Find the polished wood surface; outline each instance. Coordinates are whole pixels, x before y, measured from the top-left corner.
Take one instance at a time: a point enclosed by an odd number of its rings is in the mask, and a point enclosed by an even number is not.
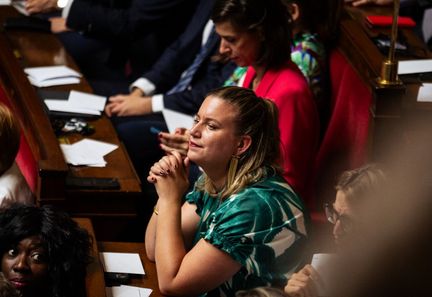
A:
[[[97,241],[93,228],[92,223],[88,218],[81,218],[75,217],[74,219],[80,227],[88,231],[93,240],[92,252],[93,258],[93,262],[88,266],[87,270],[86,285],[87,297],[105,297],[105,285],[103,267],[99,259],[99,252],[111,252],[134,253],[138,253],[144,267],[145,275],[141,276],[137,275],[132,276],[128,285],[152,289],[151,297],[163,297],[159,290],[155,263],[149,261],[146,255],[144,243],[122,242],[109,242]]]
[[[389,152],[389,147],[405,141],[401,136],[414,140],[419,135],[429,134],[429,128],[432,123],[432,103],[416,102],[417,94],[422,82],[418,79],[409,79],[403,77],[404,84],[400,87],[381,88],[375,81],[380,76],[381,66],[387,55],[382,53],[371,39],[379,35],[390,36],[390,27],[371,27],[365,24],[365,15],[391,15],[393,7],[365,6],[357,9],[346,4],[340,27],[340,36],[336,45],[347,58],[361,78],[370,88],[373,95],[373,103],[370,109],[372,121],[369,136],[370,160],[379,161],[384,160]],[[432,54],[424,43],[414,32],[411,28],[398,28],[398,36],[408,44],[408,54],[404,55],[396,54],[396,60],[419,59],[432,59]]]
[[[152,289],[151,297],[160,297],[165,296],[160,293],[158,285],[157,275],[155,263],[149,261],[146,255],[144,243],[118,242],[98,242],[99,251],[104,252],[114,252],[135,253],[139,253],[146,274],[143,276],[133,276],[130,281],[129,285]]]
[[[37,88],[31,85],[23,71],[24,67],[66,65],[78,71],[78,67],[66,52],[61,43],[53,34],[37,31],[14,30],[1,28],[0,37],[0,82],[10,97],[15,111],[19,116],[25,134],[37,162],[38,174],[38,185],[35,193],[38,205],[54,204],[68,211],[75,216],[89,217],[93,219],[96,232],[101,239],[116,240],[116,235],[121,234],[126,223],[137,217],[136,204],[141,192],[140,181],[129,159],[127,152],[120,141],[110,120],[104,115],[98,119],[88,122],[95,127],[95,133],[88,138],[115,144],[120,147],[104,157],[107,162],[107,166],[103,168],[80,166],[70,166],[66,164],[59,146],[59,142],[51,126],[50,121],[36,92]],[[121,188],[117,190],[70,190],[65,187],[65,179],[67,175],[79,177],[117,178]],[[93,92],[84,77],[79,84],[59,86],[44,88],[50,90],[75,90],[87,92]],[[19,15],[12,6],[0,6],[0,24],[3,24],[6,18]],[[69,143],[73,143],[83,138],[80,134],[69,134],[61,140]],[[112,221],[112,228],[105,226]]]
[[[92,224],[89,218],[73,218],[78,224],[83,229],[87,230],[92,239],[92,250],[91,254],[93,258],[93,262],[89,264],[87,268],[86,283],[86,289],[87,297],[106,297],[105,288],[105,284],[104,277],[103,268],[99,259],[99,253],[98,246]]]

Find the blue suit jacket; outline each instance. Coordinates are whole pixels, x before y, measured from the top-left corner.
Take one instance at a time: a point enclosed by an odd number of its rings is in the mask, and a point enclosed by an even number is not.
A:
[[[158,60],[153,66],[151,70],[145,73],[143,77],[151,81],[156,87],[155,93],[165,93],[170,89],[178,82],[183,71],[190,66],[201,48],[203,31],[210,18],[215,0],[200,0],[198,5],[186,29],[178,39],[167,48]],[[226,79],[231,75],[235,68],[233,63],[225,63],[212,61],[211,57],[217,53],[220,41],[219,37],[212,40],[211,49],[193,77],[191,84],[192,88],[185,91],[169,95],[164,95],[164,106],[167,108],[190,114],[196,113],[200,106],[207,92],[212,89],[221,86]]]
[[[119,65],[120,70],[128,60],[134,71],[132,78],[139,76],[155,62],[161,54],[184,30],[196,8],[198,0],[75,0],[72,5],[67,20],[67,26],[89,37],[106,41],[112,49],[113,65]]]

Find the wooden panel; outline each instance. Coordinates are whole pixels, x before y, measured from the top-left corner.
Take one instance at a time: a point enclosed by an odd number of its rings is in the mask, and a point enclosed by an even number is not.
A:
[[[86,283],[86,289],[87,297],[106,297],[105,290],[105,285],[103,269],[99,259],[99,251],[97,241],[94,232],[92,224],[90,220],[85,218],[74,218],[80,227],[88,231],[92,239],[92,253],[93,261],[89,264],[87,268]]]
[[[146,255],[145,251],[145,247],[144,243],[117,242],[98,242],[98,246],[100,251],[107,252],[120,252],[135,253],[139,253],[146,275],[142,276],[136,276],[131,278],[130,285],[135,286],[152,289],[153,291],[151,295],[153,297],[160,297],[165,296],[160,293],[158,284],[156,268],[155,263],[149,261]]]
[[[60,65],[66,65],[78,71],[78,67],[67,53],[55,35],[42,32],[18,30],[1,30],[0,35],[0,81],[11,99],[15,111],[20,119],[24,132],[37,162],[38,174],[37,204],[53,204],[65,209],[73,215],[95,218],[104,222],[105,226],[97,224],[96,233],[102,233],[101,239],[117,240],[117,236],[123,232],[130,221],[136,219],[137,215],[136,205],[141,193],[140,181],[130,161],[126,150],[120,141],[110,120],[105,115],[88,123],[95,127],[95,133],[90,138],[115,144],[120,147],[106,156],[107,166],[103,168],[80,166],[70,166],[66,164],[59,146],[59,142],[51,126],[50,120],[44,110],[43,105],[37,94],[37,89],[30,84],[22,68],[26,67]],[[65,180],[67,175],[74,177],[118,178],[120,189],[116,190],[70,190],[65,187]],[[92,89],[84,78],[78,84],[43,88],[49,90],[77,90],[91,93]],[[12,6],[0,6],[0,25],[8,17],[19,15]],[[73,143],[83,138],[81,134],[69,134],[61,140],[67,143]],[[110,230],[110,218],[115,218],[115,226]]]

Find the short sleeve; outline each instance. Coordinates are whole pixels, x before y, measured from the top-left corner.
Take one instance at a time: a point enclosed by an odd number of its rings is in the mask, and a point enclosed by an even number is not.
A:
[[[197,208],[196,211],[196,212],[200,217],[204,207],[203,194],[203,193],[199,191],[193,190],[186,195],[185,200],[187,203],[191,204],[195,204]]]
[[[284,251],[296,241],[297,234],[289,227],[296,224],[291,222],[296,220],[298,216],[302,216],[302,212],[289,203],[285,198],[277,192],[269,190],[263,193],[255,189],[250,189],[240,194],[232,197],[222,205],[224,206],[211,215],[209,228],[203,238],[215,246],[229,254],[232,258],[240,263],[246,268],[249,273],[253,273],[259,275],[265,275],[271,270],[277,256],[284,252],[278,250],[275,242],[283,247]],[[293,208],[296,215],[293,214]]]

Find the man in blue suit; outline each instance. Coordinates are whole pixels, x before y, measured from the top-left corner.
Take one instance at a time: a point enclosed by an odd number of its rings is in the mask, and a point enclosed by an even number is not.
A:
[[[129,82],[140,76],[144,71],[149,69],[162,53],[184,30],[195,10],[198,0],[74,0],[69,2],[63,10],[62,17],[51,18],[53,31],[58,33],[66,49],[77,62],[86,77],[95,89],[95,93],[107,95],[115,94],[117,90],[127,89]],[[120,86],[111,91],[112,84]]]
[[[119,95],[111,97],[105,109],[106,114],[112,118],[120,138],[124,143],[137,172],[144,183],[150,166],[162,156],[164,152],[159,147],[158,135],[152,132],[153,128],[160,130],[168,130],[161,112],[162,108],[167,108],[192,115],[197,112],[207,92],[214,88],[222,86],[224,82],[232,73],[236,66],[231,62],[225,62],[221,59],[215,59],[219,49],[220,39],[214,32],[213,24],[210,20],[210,16],[213,6],[214,0],[201,0],[185,31],[162,55],[152,68],[131,85],[131,93],[127,95]],[[188,77],[187,83],[183,84]],[[192,74],[190,70],[195,70]]]

